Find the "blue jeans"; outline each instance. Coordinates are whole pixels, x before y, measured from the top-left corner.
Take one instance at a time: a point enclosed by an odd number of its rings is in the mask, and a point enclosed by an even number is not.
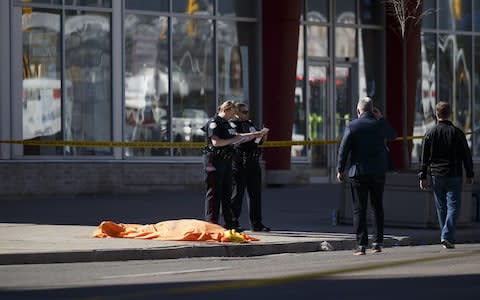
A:
[[[458,215],[460,211],[462,187],[462,177],[446,177],[432,176],[432,185],[437,215],[441,231],[441,240],[446,240],[452,243],[455,243],[455,228]]]

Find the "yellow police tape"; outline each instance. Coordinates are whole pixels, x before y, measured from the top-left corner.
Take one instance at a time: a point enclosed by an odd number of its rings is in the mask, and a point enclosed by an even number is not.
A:
[[[45,140],[0,140],[0,144],[18,144],[28,146],[61,147],[61,146],[84,147],[114,147],[137,148],[180,148],[199,149],[205,147],[205,142],[165,142],[143,141],[133,141],[129,142],[115,141],[72,141],[74,140],[67,141]],[[298,141],[285,140],[283,141],[267,141],[259,147],[269,148],[280,147],[288,147],[297,145],[304,146],[324,145],[331,144],[336,144],[340,143],[340,140],[320,140]],[[410,136],[405,138],[408,140],[420,139],[424,136]],[[399,141],[404,140],[404,137],[399,137],[394,140]]]
[[[19,144],[29,146],[38,146],[57,147],[61,146],[84,147],[115,147],[138,148],[189,148],[193,149],[198,148],[202,148],[205,146],[205,142],[172,142],[134,141],[130,142],[110,141],[65,141],[43,140],[0,140],[0,143],[11,144]],[[268,141],[259,147],[287,147],[295,145],[311,145],[334,144],[340,143],[336,140],[293,141],[286,141]]]

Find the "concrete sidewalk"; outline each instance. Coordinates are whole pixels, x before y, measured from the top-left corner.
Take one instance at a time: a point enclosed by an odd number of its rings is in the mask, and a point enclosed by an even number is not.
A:
[[[354,234],[281,231],[274,231],[269,233],[245,232],[260,239],[260,241],[245,243],[186,242],[112,238],[91,238],[95,226],[51,225],[23,224],[2,223],[0,227],[0,264],[53,263],[105,261],[152,259],[161,259],[210,256],[254,256],[271,254],[307,252],[326,250],[354,249],[355,243]],[[387,246],[398,245],[410,245],[412,241],[409,237],[397,236],[387,236],[386,241]]]
[[[84,262],[179,258],[192,257],[253,256],[284,253],[296,253],[317,251],[352,250],[356,244],[351,224],[343,225],[332,225],[331,214],[332,210],[337,209],[341,190],[330,189],[326,186],[313,185],[301,187],[269,188],[264,189],[263,215],[265,224],[274,230],[269,233],[245,231],[261,240],[244,244],[234,243],[155,241],[149,240],[104,238],[91,238],[94,229],[104,220],[110,220],[121,223],[151,224],[166,220],[193,218],[203,219],[203,193],[197,190],[163,191],[159,194],[143,195],[105,195],[61,196],[37,198],[0,198],[0,265],[16,264]],[[385,230],[385,247],[432,244],[439,244],[439,229],[403,228],[387,228]],[[470,227],[457,229],[457,243],[480,242],[480,223],[475,223]],[[246,207],[242,215],[241,225],[248,226]]]
[[[319,251],[348,250],[355,248],[355,239],[354,234],[318,232],[274,231],[269,233],[245,232],[260,239],[260,241],[245,243],[185,242],[145,240],[133,239],[109,238],[91,238],[95,226],[51,225],[1,223],[0,228],[0,265],[44,263],[92,262],[107,261],[184,258],[189,257],[232,257],[253,256],[284,253],[297,253]],[[396,229],[397,234],[386,234],[385,239],[385,247],[408,246],[438,243],[438,234],[428,234],[424,231],[402,229]],[[480,242],[479,227],[458,230],[458,242]],[[348,226],[337,226],[340,231],[346,230]],[[403,230],[404,235],[400,234]]]

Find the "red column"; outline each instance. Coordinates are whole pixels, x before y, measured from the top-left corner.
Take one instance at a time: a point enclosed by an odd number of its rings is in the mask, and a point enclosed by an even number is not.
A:
[[[268,140],[291,140],[292,132],[292,125],[294,121],[294,98],[296,79],[296,69],[299,33],[299,25],[301,6],[301,0],[264,0],[262,17],[263,35],[263,118],[265,125],[271,129]],[[284,170],[290,170],[290,148],[283,147],[281,148],[266,148],[264,156],[267,171]]]
[[[403,104],[402,73],[402,40],[398,31],[398,23],[395,16],[389,15],[386,18],[386,106],[387,116],[392,125],[397,131],[398,137],[403,136],[404,112]],[[407,48],[407,64],[407,133],[408,136],[412,136],[414,123],[418,70],[420,47],[420,26],[413,27],[411,23],[408,31]],[[389,142],[390,153],[396,170],[405,170],[410,166],[412,142],[408,142],[409,152],[408,161],[404,160],[402,141]],[[408,3],[414,5],[414,1]],[[421,7],[418,11],[422,11]]]

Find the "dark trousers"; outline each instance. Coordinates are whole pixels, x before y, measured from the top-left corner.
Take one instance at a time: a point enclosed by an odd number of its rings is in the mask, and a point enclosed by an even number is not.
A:
[[[233,222],[232,217],[231,205],[232,185],[232,164],[231,160],[227,160],[220,157],[214,157],[212,163],[216,170],[207,172],[205,180],[207,187],[205,201],[205,220],[212,223],[218,224],[220,212],[220,204],[225,224],[225,227],[232,227]]]
[[[367,216],[368,200],[370,195],[370,202],[373,213],[373,242],[379,244],[383,244],[384,226],[383,196],[385,181],[385,175],[365,175],[352,178],[353,217],[353,224],[356,235],[357,243],[360,246],[368,246],[368,241]]]
[[[245,191],[246,189],[249,197],[248,205],[249,211],[249,218],[251,226],[256,226],[262,223],[262,210],[261,190],[262,186],[261,177],[261,168],[258,159],[255,158],[244,161],[235,161],[233,168],[233,180],[232,203],[232,207],[233,219],[237,226],[239,224],[239,220],[241,213],[243,200],[245,195]]]

